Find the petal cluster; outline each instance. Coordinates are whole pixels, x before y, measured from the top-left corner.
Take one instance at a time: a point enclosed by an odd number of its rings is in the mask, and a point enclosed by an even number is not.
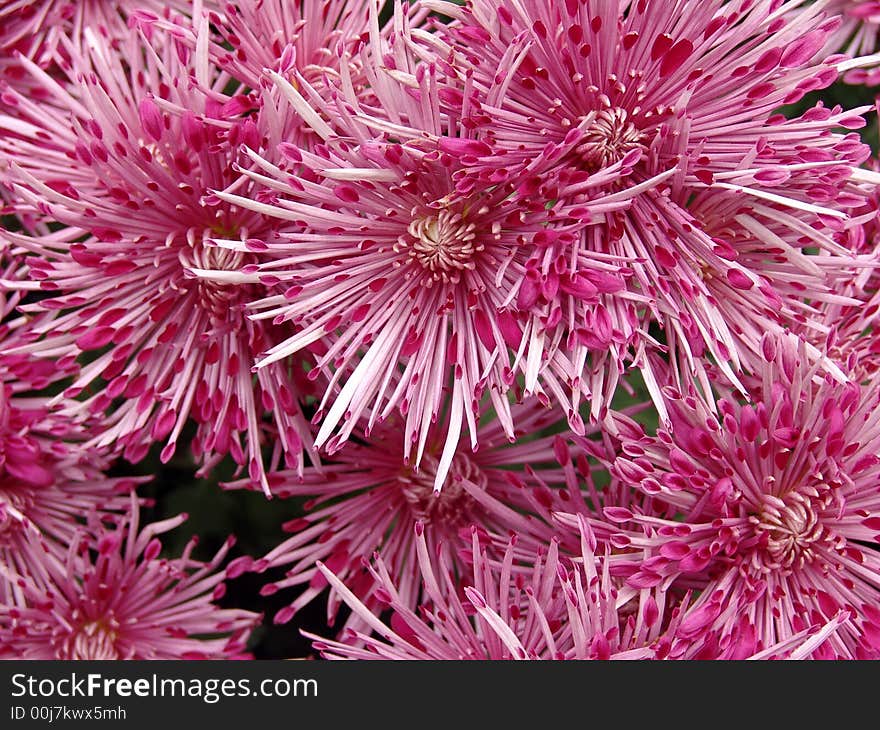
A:
[[[880,4],[861,0],[302,0],[12,0],[0,8],[0,656],[33,659],[261,658],[271,632],[293,632],[317,612],[324,628],[303,632],[317,655],[333,659],[874,659],[880,650],[880,259],[875,122]],[[185,520],[178,505],[194,482],[206,542],[159,541]]]

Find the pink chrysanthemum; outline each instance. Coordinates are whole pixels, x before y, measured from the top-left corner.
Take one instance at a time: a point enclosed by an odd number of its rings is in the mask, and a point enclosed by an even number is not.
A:
[[[443,99],[454,99],[446,113],[461,112],[478,143],[466,169],[452,173],[459,190],[506,178],[514,180],[520,195],[551,201],[575,201],[629,193],[630,205],[585,227],[576,247],[565,241],[564,259],[582,267],[597,259],[611,265],[633,296],[598,300],[607,354],[583,375],[592,407],[599,412],[614,393],[616,374],[628,352],[652,385],[649,351],[658,345],[646,332],[656,321],[681,351],[682,365],[704,379],[703,364],[711,357],[734,384],[739,369],[758,360],[761,332],[783,330],[811,291],[828,292],[851,264],[845,252],[830,244],[831,233],[849,224],[849,210],[863,201],[853,169],[870,154],[855,134],[839,135],[833,129],[863,127],[862,111],[818,106],[789,121],[775,110],[835,81],[840,59],[812,60],[838,22],[824,19],[821,8],[781,2],[607,2],[597,5],[572,2],[490,0],[465,4],[429,2],[427,6],[455,20],[437,31],[448,59]],[[731,213],[732,238],[702,217],[700,198]],[[534,273],[539,282],[561,275],[549,265],[557,259],[548,253]],[[805,255],[807,247],[819,247],[820,256]]]
[[[372,7],[370,43],[360,50],[364,75],[370,83],[371,101],[361,101],[350,79],[348,62],[339,65],[340,77],[319,93],[299,71],[290,79],[269,70],[278,88],[321,143],[313,151],[282,144],[283,163],[277,164],[250,152],[255,167],[246,173],[275,192],[270,204],[225,191],[217,195],[232,204],[284,221],[257,274],[228,277],[241,283],[276,275],[283,292],[255,303],[256,320],[292,321],[300,331],[269,350],[257,364],[259,368],[284,359],[321,339],[329,344],[315,371],[329,370],[332,380],[317,417],[321,424],[315,442],[331,453],[341,445],[367,413],[372,426],[397,411],[403,416],[403,454],[417,466],[449,388],[453,396],[445,423],[447,449],[454,449],[465,426],[474,441],[482,397],[489,396],[508,435],[514,431],[507,394],[522,372],[526,391],[547,403],[551,397],[569,404],[568,415],[574,429],[584,432],[576,401],[563,393],[577,382],[581,364],[547,355],[558,337],[585,335],[591,343],[615,336],[607,328],[559,308],[516,316],[510,311],[516,297],[531,296],[530,262],[547,258],[547,242],[574,238],[570,230],[550,228],[554,215],[542,200],[513,200],[511,185],[489,185],[463,192],[456,189],[453,173],[485,149],[458,120],[441,115],[436,65],[421,62],[407,10],[398,4],[388,40],[381,36],[376,7]],[[604,262],[584,272],[557,276],[545,288],[564,291],[580,302],[594,302],[599,293],[618,291],[624,286]],[[596,204],[563,207],[565,216],[589,216],[622,207],[626,202],[612,196]],[[546,335],[546,325],[564,319],[572,326]],[[221,245],[242,251],[241,242],[218,241]],[[567,266],[553,255],[547,265]]]
[[[413,611],[381,559],[369,570],[380,587],[377,592],[392,613],[389,626],[381,621],[323,564],[320,569],[350,607],[367,625],[372,633],[348,631],[337,642],[310,635],[315,649],[328,659],[403,659],[407,660],[516,659],[585,659],[616,660],[709,658],[705,648],[715,649],[714,658],[798,658],[808,655],[838,629],[842,616],[765,650],[755,649],[755,641],[743,643],[738,633],[721,640],[709,634],[694,637],[680,607],[667,606],[667,597],[660,589],[619,590],[607,569],[607,560],[596,555],[597,544],[585,521],[581,521],[581,553],[573,563],[560,557],[555,541],[549,544],[546,555],[533,556],[533,566],[517,567],[513,552],[514,538],[500,563],[487,559],[474,530],[472,543],[473,573],[463,578],[452,567],[448,549],[430,552],[421,523],[416,527],[419,569],[424,589],[423,603]]]
[[[31,328],[43,337],[24,349],[42,356],[95,352],[67,395],[83,393],[82,410],[107,413],[106,429],[95,439],[96,446],[118,444],[132,462],[141,459],[153,442],[167,441],[161,458],[170,459],[188,416],[200,425],[192,449],[207,469],[227,453],[258,477],[264,472],[260,445],[271,439],[275,464],[283,454],[289,467],[301,466],[301,453],[312,437],[298,401],[308,384],[301,357],[250,373],[254,357],[290,330],[245,318],[242,303],[261,294],[260,284],[238,287],[195,279],[194,269],[237,270],[249,263],[252,237],[269,238],[274,224],[260,215],[204,195],[212,188],[226,188],[237,179],[238,144],[273,148],[283,128],[267,128],[248,95],[222,93],[229,78],[211,68],[204,55],[151,47],[142,35],[133,35],[125,57],[112,52],[87,28],[84,55],[66,43],[71,62],[65,87],[27,61],[22,61],[53,98],[41,105],[16,92],[6,93],[0,149],[16,211],[66,225],[59,230],[38,227],[31,236],[5,234],[30,254],[31,277],[49,296],[28,309],[58,313],[49,326]],[[215,235],[247,242],[244,252],[218,247],[207,240]]]
[[[200,12],[202,6],[214,6],[210,0],[105,0],[4,0],[0,5],[0,80],[36,99],[46,97],[46,90],[42,85],[33,83],[33,79],[17,56],[22,54],[52,73],[68,61],[62,38],[66,38],[78,47],[82,46],[86,28],[97,35],[108,48],[121,53],[120,42],[128,36],[128,24],[144,10],[150,15],[160,13],[166,17],[174,17],[184,13]]]
[[[464,439],[450,453],[439,438],[430,439],[418,468],[402,459],[401,426],[393,419],[366,432],[359,430],[352,441],[323,464],[320,471],[308,468],[301,477],[285,472],[270,475],[271,493],[283,498],[305,499],[305,514],[284,526],[293,535],[256,562],[245,556],[229,567],[231,576],[248,569],[263,571],[284,565],[286,577],[263,587],[264,596],[285,588],[303,586],[296,598],[276,615],[275,622],[285,622],[327,587],[316,566],[322,560],[342,579],[362,589],[362,600],[376,608],[376,597],[370,593],[371,579],[363,563],[377,552],[394,578],[403,600],[414,604],[419,598],[419,577],[415,571],[416,545],[411,528],[417,521],[430,526],[426,539],[431,551],[442,541],[453,547],[462,545],[461,532],[476,523],[486,544],[505,543],[509,532],[519,533],[521,549],[532,553],[552,537],[552,513],[563,508],[588,511],[585,498],[596,491],[587,457],[608,459],[608,445],[583,439],[579,447],[569,448],[560,436],[535,436],[545,430],[559,430],[559,414],[534,404],[516,407],[517,441],[510,443],[500,423],[487,415],[478,432],[479,450],[473,453]],[[340,596],[332,591],[327,612],[332,623],[340,603]],[[467,555],[452,554],[460,569]]]
[[[201,13],[200,7],[215,5],[209,0],[4,0],[0,5],[0,83],[9,85],[35,100],[50,97],[44,85],[37,83],[17,55],[22,54],[53,75],[69,61],[62,38],[78,47],[82,46],[87,28],[115,53],[126,53],[121,44],[129,36],[128,26],[144,11],[151,17],[160,12],[166,18],[183,17],[182,13]]]
[[[809,624],[829,619],[844,609],[854,618],[829,641],[829,653],[843,658],[876,656],[880,641],[880,611],[876,602],[880,585],[880,557],[876,545],[880,528],[880,415],[878,382],[841,384],[822,377],[792,336],[778,341],[769,336],[764,340],[767,360],[762,383],[745,405],[732,395],[719,399],[715,413],[692,393],[669,388],[664,391],[673,428],[631,442],[613,467],[619,478],[669,506],[677,515],[672,519],[626,509],[606,510],[606,517],[634,528],[616,537],[615,545],[634,548],[646,557],[629,572],[628,584],[637,588],[678,583],[702,591],[694,606],[707,628],[724,632],[746,615],[766,642],[785,641]]]
[[[101,530],[93,550],[83,534],[72,542],[66,565],[44,564],[41,572],[28,580],[10,573],[8,566],[0,567],[3,575],[26,600],[26,606],[4,605],[0,611],[0,655],[10,658],[35,659],[226,659],[243,657],[247,639],[259,616],[239,609],[221,609],[211,602],[223,594],[222,572],[217,572],[231,544],[230,540],[207,564],[191,557],[196,541],[191,540],[180,558],[159,558],[161,544],[157,536],[181,524],[185,515],[155,523],[139,530],[136,506],[130,520],[114,530]]]

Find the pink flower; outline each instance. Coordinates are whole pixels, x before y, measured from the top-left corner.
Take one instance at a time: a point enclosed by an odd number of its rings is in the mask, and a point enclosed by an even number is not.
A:
[[[262,285],[238,286],[196,279],[196,271],[233,272],[250,264],[260,239],[272,236],[272,221],[207,195],[209,189],[235,185],[239,144],[259,149],[283,128],[266,128],[249,95],[221,93],[228,79],[200,58],[159,43],[152,47],[134,41],[125,57],[109,52],[104,43],[86,28],[84,54],[65,42],[71,64],[63,86],[27,61],[22,61],[53,98],[41,105],[14,91],[4,95],[6,113],[0,117],[0,153],[9,164],[4,179],[12,192],[16,212],[64,224],[62,229],[36,228],[32,235],[8,234],[26,252],[31,277],[48,296],[30,309],[59,312],[49,325],[31,328],[41,339],[20,349],[51,359],[61,352],[96,353],[66,394],[81,397],[78,410],[107,414],[106,428],[93,440],[96,446],[119,446],[130,461],[139,461],[154,442],[166,441],[161,459],[170,459],[188,417],[199,423],[192,449],[206,470],[228,454],[264,482],[261,445],[272,442],[271,464],[284,459],[293,469],[302,465],[300,452],[311,444],[310,430],[298,404],[303,389],[309,390],[301,357],[250,373],[254,358],[290,329],[246,318],[243,303],[262,294]],[[242,242],[243,251],[208,243],[214,235]],[[248,190],[246,178],[237,189]]]
[[[437,64],[420,62],[415,31],[403,5],[397,5],[389,39],[383,38],[375,11],[371,17],[370,44],[360,49],[361,72],[370,82],[370,99],[362,99],[350,77],[352,63],[340,63],[338,80],[328,79],[317,89],[297,70],[291,79],[269,70],[278,91],[301,118],[309,134],[322,140],[313,149],[282,143],[283,162],[276,163],[255,152],[249,154],[255,165],[245,173],[273,191],[270,202],[219,190],[221,200],[282,221],[275,241],[268,241],[258,273],[237,277],[242,284],[272,275],[279,280],[279,294],[254,302],[255,320],[292,321],[299,331],[270,349],[257,363],[258,369],[283,360],[320,340],[328,343],[314,373],[329,372],[331,383],[319,407],[316,443],[331,454],[347,440],[363,416],[376,422],[397,411],[402,417],[404,456],[418,466],[430,430],[445,429],[447,450],[453,449],[465,429],[476,438],[475,422],[485,396],[491,401],[510,436],[513,426],[506,393],[515,388],[517,373],[523,373],[525,391],[543,402],[563,398],[572,427],[583,433],[577,398],[563,395],[579,383],[579,365],[558,352],[557,343],[575,319],[574,311],[531,311],[541,293],[564,289],[583,301],[623,288],[612,263],[604,262],[581,274],[540,282],[529,272],[538,260],[565,267],[564,256],[549,255],[547,241],[573,241],[572,230],[552,227],[553,215],[542,198],[514,200],[509,183],[458,190],[454,174],[485,150],[459,118],[446,118],[440,108]],[[578,207],[584,218],[624,205],[619,199]],[[453,393],[447,417],[440,419],[446,388]],[[547,323],[565,321],[555,334],[547,331]],[[594,338],[615,335],[597,325]],[[562,206],[565,217],[575,215],[571,206]],[[586,333],[590,322],[578,322]]]
[[[113,530],[99,529],[93,550],[84,533],[71,543],[66,564],[45,563],[41,572],[27,579],[12,574],[9,565],[0,566],[0,572],[26,600],[25,606],[4,605],[0,611],[0,655],[24,659],[224,659],[242,658],[247,639],[259,616],[242,610],[218,608],[212,601],[223,596],[222,573],[216,572],[231,545],[231,539],[207,564],[191,557],[197,540],[190,541],[180,558],[161,558],[159,536],[183,522],[185,515],[139,528],[136,505],[130,520]]]
[[[680,640],[678,635],[688,624],[681,617],[681,607],[667,605],[665,593],[659,589],[619,590],[607,569],[607,560],[596,555],[596,542],[585,520],[580,520],[581,553],[575,563],[562,559],[553,541],[544,555],[532,556],[532,566],[518,566],[514,557],[514,537],[500,563],[487,559],[474,530],[472,543],[473,573],[461,580],[451,566],[448,549],[430,552],[421,523],[415,529],[423,590],[422,603],[413,611],[407,597],[402,596],[381,558],[369,569],[380,587],[377,592],[392,613],[389,624],[380,620],[325,565],[320,570],[370,629],[370,633],[347,631],[337,642],[306,634],[325,659],[459,660],[464,659],[575,659],[626,660],[674,658],[693,658],[707,642]],[[749,652],[753,658],[799,657],[809,653],[835,633],[843,619],[836,619],[762,652]],[[715,641],[716,658],[738,658],[736,642],[722,650]]]
[[[501,423],[487,415],[478,432],[480,448],[473,452],[464,438],[450,454],[439,437],[429,439],[419,467],[401,457],[403,432],[395,419],[355,432],[353,440],[317,469],[307,468],[301,477],[285,471],[270,476],[271,493],[283,498],[305,499],[305,515],[284,525],[292,535],[257,562],[245,556],[229,566],[233,577],[248,569],[261,572],[283,566],[286,576],[263,587],[264,596],[301,585],[301,592],[274,617],[279,624],[290,620],[296,612],[325,590],[327,583],[316,566],[322,560],[343,580],[359,588],[363,602],[378,611],[377,597],[370,590],[373,581],[363,565],[375,552],[382,557],[404,600],[417,601],[420,579],[415,569],[417,544],[411,530],[417,521],[430,527],[425,538],[432,553],[442,540],[452,549],[451,558],[461,569],[468,557],[457,549],[468,547],[470,525],[477,525],[483,542],[503,547],[510,532],[518,532],[520,549],[530,553],[547,544],[553,534],[552,512],[564,508],[586,510],[586,484],[596,491],[587,457],[604,454],[604,445],[584,440],[582,447],[569,448],[560,436],[533,436],[559,426],[559,414],[534,404],[516,406],[517,440],[510,444]],[[332,624],[341,601],[338,592],[331,591],[328,613]]]
[[[532,273],[535,285],[603,261],[626,288],[610,300],[600,291],[584,330],[593,352],[582,378],[594,412],[600,414],[614,393],[617,374],[629,358],[641,369],[665,418],[647,353],[658,346],[646,333],[653,322],[662,326],[681,369],[705,380],[705,362],[715,360],[728,380],[736,384],[738,370],[755,365],[761,334],[793,326],[811,292],[831,292],[852,261],[830,240],[833,233],[850,224],[850,210],[864,201],[853,169],[870,154],[855,134],[837,135],[834,128],[860,129],[865,108],[848,111],[819,105],[788,121],[775,110],[835,81],[840,59],[813,60],[838,22],[824,19],[819,6],[804,6],[791,16],[776,2],[606,3],[601,11],[586,3],[488,1],[467,3],[431,2],[430,7],[455,19],[437,32],[450,52],[440,98],[450,102],[441,111],[461,116],[475,140],[467,168],[452,173],[458,189],[495,183],[499,176],[514,183],[521,196],[565,203],[621,198],[628,206],[586,224],[577,245],[551,246]],[[558,271],[553,251],[564,253],[570,268]],[[567,357],[572,363],[584,362],[584,351],[575,348]],[[819,247],[822,256],[805,255],[809,246]],[[708,216],[723,211],[721,220]]]
[[[876,378],[864,385],[834,382],[811,364],[796,339],[767,337],[764,342],[767,361],[762,384],[751,393],[751,403],[728,395],[717,401],[717,410],[710,409],[692,391],[663,390],[673,427],[633,442],[630,452],[640,454],[638,458],[620,457],[613,468],[621,478],[678,514],[672,519],[639,512],[605,514],[626,527],[615,539],[615,545],[636,550],[645,557],[628,571],[627,585],[641,587],[679,585],[701,591],[693,609],[700,611],[700,628],[727,632],[746,615],[767,644],[787,640],[812,623],[823,623],[844,610],[854,617],[828,642],[828,654],[844,658],[876,657],[880,641],[880,616],[876,601],[880,578],[880,558],[875,545],[880,527],[880,456],[880,392]]]

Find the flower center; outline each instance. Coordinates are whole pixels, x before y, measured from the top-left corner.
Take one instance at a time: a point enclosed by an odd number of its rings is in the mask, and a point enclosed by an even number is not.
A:
[[[409,239],[402,237],[396,250],[408,249],[409,257],[430,273],[431,281],[458,282],[461,271],[475,269],[474,256],[485,248],[476,241],[475,224],[466,222],[461,213],[443,210],[436,214],[414,219],[408,227]]]
[[[456,530],[470,524],[479,504],[462,485],[463,479],[485,491],[488,479],[477,465],[465,454],[457,454],[453,459],[448,476],[439,493],[434,492],[437,462],[436,458],[424,456],[420,471],[407,471],[400,478],[404,496],[415,518],[427,523],[433,523],[451,530]]]
[[[186,269],[199,269],[215,271],[239,271],[247,262],[247,254],[213,245],[206,245],[200,240],[196,240],[181,251],[181,262]],[[198,297],[202,307],[209,312],[215,321],[227,321],[230,310],[237,310],[245,292],[241,286],[220,281],[200,277],[196,285]]]
[[[590,171],[596,171],[614,164],[634,149],[645,148],[644,142],[645,136],[629,119],[626,110],[617,107],[589,113],[580,120],[584,131],[584,136],[576,148],[577,153]]]
[[[74,660],[114,660],[120,658],[115,644],[118,635],[116,621],[112,618],[104,618],[88,622],[80,626],[62,645],[59,658]]]
[[[830,490],[824,490],[824,494],[811,497],[798,492],[789,493],[782,499],[768,495],[759,514],[749,518],[764,546],[757,560],[765,571],[780,570],[789,571],[815,561],[817,549],[824,548],[839,550],[844,546],[845,540],[831,532],[823,523],[822,515],[833,499]]]

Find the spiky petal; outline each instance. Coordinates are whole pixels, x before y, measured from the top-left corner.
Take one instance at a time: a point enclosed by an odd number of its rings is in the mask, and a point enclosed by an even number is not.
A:
[[[162,558],[159,536],[182,523],[184,515],[140,528],[137,506],[133,504],[132,517],[115,529],[98,529],[94,550],[83,531],[71,544],[66,565],[45,564],[41,573],[25,578],[13,574],[5,564],[0,571],[27,600],[24,606],[5,605],[0,612],[0,652],[8,657],[28,659],[225,659],[243,657],[246,641],[259,616],[242,610],[218,608],[212,601],[223,595],[222,572],[217,572],[232,543],[228,541],[209,562],[200,562],[191,556],[197,540],[191,540],[180,557]]]
[[[563,507],[587,509],[581,485],[592,484],[589,457],[609,459],[602,442],[584,439],[581,446],[567,446],[562,435],[535,435],[561,430],[561,414],[532,403],[514,407],[517,424],[516,441],[510,444],[499,421],[486,413],[478,431],[480,448],[474,453],[464,439],[448,454],[440,437],[431,438],[419,466],[403,461],[401,445],[402,431],[396,418],[355,434],[355,440],[322,464],[320,471],[306,468],[301,479],[289,472],[272,474],[270,486],[275,496],[305,500],[305,515],[284,525],[291,536],[257,561],[245,556],[229,567],[233,576],[247,569],[262,572],[284,567],[284,577],[262,587],[264,596],[299,587],[299,594],[275,616],[275,622],[285,622],[327,588],[327,583],[316,566],[320,561],[331,567],[339,578],[362,590],[362,601],[379,611],[380,607],[370,590],[371,580],[363,564],[375,553],[381,557],[405,600],[418,601],[419,579],[413,568],[418,558],[412,528],[417,521],[429,527],[425,539],[431,553],[444,541],[460,570],[466,565],[471,525],[477,524],[485,546],[503,547],[509,533],[519,534],[519,551],[534,552],[553,537],[552,512]],[[339,593],[331,591],[327,617],[333,623],[340,601]],[[447,475],[441,483],[436,480],[439,472]]]
[[[755,366],[762,332],[794,326],[802,315],[804,292],[831,292],[854,263],[832,240],[834,232],[854,223],[851,209],[864,201],[852,171],[870,154],[855,134],[838,134],[836,128],[860,129],[864,109],[827,108],[821,103],[797,118],[785,119],[776,110],[837,79],[839,58],[815,59],[838,23],[823,16],[822,3],[806,6],[800,2],[603,2],[598,4],[492,0],[472,3],[430,2],[428,6],[455,19],[437,32],[450,61],[443,65],[447,114],[461,113],[482,147],[454,177],[459,188],[488,185],[500,176],[516,181],[519,194],[555,202],[627,196],[628,205],[585,226],[577,245],[553,246],[531,271],[532,289],[601,262],[614,265],[629,297],[600,295],[571,343],[546,335],[551,360],[555,354],[579,365],[592,353],[579,377],[596,415],[613,396],[618,374],[631,359],[653,386],[650,352],[663,348],[645,334],[651,325],[661,325],[686,377],[708,379],[705,362],[713,359],[729,382],[738,383],[738,371]],[[723,210],[732,230],[718,225],[712,211]],[[560,307],[550,296],[545,303],[531,296],[524,303]],[[569,268],[559,271],[554,253],[561,253]],[[806,255],[812,245],[820,249],[820,256]],[[662,397],[654,400],[664,418]]]
[[[792,335],[783,339],[765,338],[766,368],[748,403],[729,395],[718,400],[715,414],[691,392],[665,389],[673,429],[659,431],[656,438],[645,437],[631,445],[640,458],[620,458],[614,467],[623,480],[675,510],[677,518],[661,518],[644,512],[611,514],[624,528],[614,544],[638,550],[646,558],[629,573],[628,585],[644,587],[676,583],[702,591],[696,603],[705,626],[724,632],[746,615],[766,642],[785,641],[812,622],[828,620],[843,609],[854,617],[828,644],[830,654],[844,658],[876,657],[880,632],[876,600],[880,579],[880,556],[876,549],[880,519],[877,482],[880,471],[880,392],[876,378],[865,384],[842,384],[821,375]]]
[[[555,541],[549,545],[546,555],[533,556],[531,566],[517,566],[513,555],[514,537],[500,564],[487,559],[474,532],[472,545],[474,572],[460,580],[451,566],[447,550],[440,550],[432,560],[421,524],[416,529],[420,569],[425,595],[423,604],[415,612],[401,596],[381,559],[370,570],[381,587],[379,593],[392,614],[388,625],[377,619],[351,591],[324,565],[321,570],[351,608],[367,622],[371,633],[346,632],[339,641],[329,641],[310,634],[315,648],[327,659],[406,659],[435,660],[576,659],[627,660],[695,657],[704,646],[716,648],[716,658],[736,657],[737,643],[721,648],[706,637],[693,642],[678,636],[687,624],[682,619],[682,606],[675,606],[662,590],[619,591],[607,568],[607,560],[596,554],[596,542],[585,520],[581,522],[581,553],[575,563],[561,559]],[[800,656],[802,647],[810,650],[826,641],[846,618],[841,616],[763,652],[758,657]]]
[[[272,439],[271,463],[284,459],[295,469],[312,438],[300,408],[301,388],[309,388],[302,363],[296,359],[251,373],[254,357],[289,329],[250,321],[242,311],[245,300],[260,296],[262,284],[239,287],[196,279],[195,270],[234,272],[248,264],[254,236],[270,238],[273,225],[263,217],[207,195],[210,189],[234,184],[240,143],[258,149],[283,131],[264,127],[262,116],[247,116],[254,103],[245,93],[222,93],[228,79],[207,63],[206,49],[192,56],[133,32],[126,55],[113,53],[87,28],[83,53],[67,42],[70,64],[65,86],[28,61],[22,61],[53,98],[42,105],[15,91],[4,95],[0,149],[7,166],[2,178],[11,191],[13,210],[41,222],[27,234],[7,234],[26,253],[31,277],[49,296],[27,308],[31,311],[62,311],[48,326],[30,328],[40,338],[20,350],[52,359],[60,352],[95,353],[66,394],[82,396],[78,409],[107,415],[106,427],[94,445],[118,447],[133,462],[143,457],[152,443],[165,441],[162,460],[171,458],[188,417],[200,425],[192,448],[207,470],[228,453],[255,475],[264,475],[262,444]],[[214,245],[208,239],[218,235],[242,242],[242,252]]]

